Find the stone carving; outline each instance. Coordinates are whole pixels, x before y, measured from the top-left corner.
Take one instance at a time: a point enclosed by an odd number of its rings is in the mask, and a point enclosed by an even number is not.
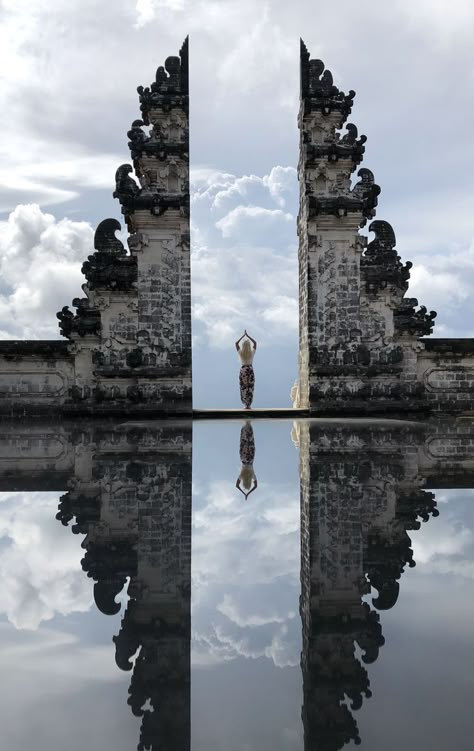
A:
[[[367,291],[373,293],[386,288],[389,284],[400,289],[404,293],[408,288],[408,281],[410,277],[411,262],[402,263],[395,249],[396,241],[395,234],[390,224],[385,221],[375,220],[370,225],[368,230],[375,233],[375,239],[370,242],[361,260],[361,269],[362,277],[365,281]]]
[[[324,63],[320,60],[311,60],[309,52],[304,42],[300,39],[301,85],[301,97],[305,102],[306,110],[319,109],[323,115],[328,115],[334,111],[340,112],[343,123],[350,113],[352,108],[355,92],[351,90],[347,95],[340,91],[334,84],[331,72],[325,69]]]
[[[379,186],[375,184],[373,173],[368,168],[363,168],[358,171],[358,177],[360,177],[360,181],[354,186],[352,193],[360,197],[363,203],[362,211],[364,218],[360,223],[361,227],[365,226],[367,219],[371,219],[375,214],[375,208],[378,202],[378,196],[381,190]]]
[[[356,125],[351,123],[347,123],[345,127],[347,132],[341,138],[341,143],[348,145],[354,145],[358,138],[358,129]],[[360,140],[362,144],[366,142],[368,138],[364,135],[361,135]]]
[[[121,241],[115,236],[115,232],[121,230],[121,224],[115,219],[105,219],[97,227],[94,238],[94,248],[99,252],[105,252],[120,255],[126,255],[125,249]]]
[[[149,240],[148,236],[144,233],[136,232],[138,233],[133,234],[128,237],[128,245],[131,253],[133,254],[142,250],[149,245]]]
[[[142,129],[144,122],[140,118],[133,121],[131,128],[127,133],[129,140],[128,146],[130,150],[132,159],[134,160],[141,156],[144,146],[150,139]]]
[[[350,123],[346,125],[347,133],[340,137],[335,134],[331,131],[325,134],[326,138],[321,141],[310,142],[309,133],[303,132],[303,150],[304,158],[308,165],[321,159],[327,158],[328,162],[336,162],[341,159],[351,159],[353,171],[362,160],[365,150],[365,143],[368,137],[361,135],[359,139],[357,128],[354,124]]]
[[[67,338],[71,338],[73,334],[78,334],[81,338],[87,335],[98,336],[100,333],[101,325],[100,312],[92,307],[87,297],[82,299],[75,298],[72,303],[76,310],[76,315],[71,311],[68,306],[64,306],[58,314],[60,333]]]
[[[421,306],[417,311],[418,301],[416,298],[404,298],[398,307],[394,312],[394,321],[395,327],[400,333],[405,332],[420,337],[432,334],[434,325],[434,320],[437,316],[436,310],[428,312],[426,306]]]
[[[123,244],[115,236],[115,232],[121,229],[120,223],[114,219],[107,219],[100,223],[96,230],[94,244],[96,251],[82,266],[82,272],[87,280],[87,285],[89,290],[101,289],[128,290],[135,286],[137,279],[137,262],[136,257],[127,255]]]
[[[168,107],[179,104],[187,109],[188,105],[189,82],[188,63],[188,38],[186,38],[178,57],[167,57],[164,67],[160,66],[157,70],[155,80],[150,87],[139,86],[137,90],[139,95],[143,121],[146,125],[150,124],[149,116],[154,107]]]
[[[345,132],[341,131],[353,105],[354,91],[346,95],[335,86],[331,74],[320,60],[311,60],[306,46],[301,41],[300,156],[298,171],[300,186],[300,209],[298,221],[300,285],[300,339],[298,392],[298,405],[319,411],[353,410],[365,412],[369,404],[388,410],[402,400],[415,410],[426,409],[428,394],[416,365],[420,351],[419,338],[432,332],[435,312],[429,312],[411,298],[405,300],[412,263],[401,261],[396,248],[395,232],[386,221],[372,221],[368,229],[376,235],[367,245],[357,231],[375,216],[380,190],[371,171],[365,168],[358,170],[359,180],[351,190],[351,174],[362,159],[366,141],[353,123],[347,123]],[[459,400],[453,407],[459,409]]]
[[[117,169],[115,177],[116,183],[116,188],[113,194],[113,198],[118,198],[122,204],[126,203],[131,198],[135,198],[140,193],[140,189],[136,182],[128,175],[133,172],[133,167],[128,164],[123,164]]]

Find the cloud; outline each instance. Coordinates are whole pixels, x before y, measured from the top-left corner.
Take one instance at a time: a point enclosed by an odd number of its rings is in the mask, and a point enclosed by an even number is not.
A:
[[[93,250],[93,230],[87,222],[75,222],[68,219],[57,221],[53,215],[42,212],[38,205],[19,205],[10,215],[7,221],[1,223],[0,248],[0,319],[8,338],[59,338],[56,313],[63,305],[70,304],[74,296],[82,296],[81,288],[84,278],[80,272],[81,264]]]
[[[289,212],[284,212],[280,209],[270,209],[254,206],[238,206],[216,222],[216,227],[220,229],[224,238],[238,237],[244,233],[248,236],[255,242],[253,235],[250,228],[254,227],[258,233],[268,233],[274,231],[278,232],[279,225],[291,222],[294,229],[294,218]]]
[[[233,47],[223,58],[219,67],[218,76],[221,82],[237,91],[246,92],[257,90],[272,84],[282,68],[286,65],[290,66],[294,58],[294,41],[291,35],[272,19],[269,3],[265,3],[259,10],[259,18],[242,31]],[[283,86],[279,90],[277,95],[281,104],[288,102],[288,98],[292,99],[291,92]],[[242,71],[242,61],[245,61],[245,72]],[[271,54],[265,54],[266,50],[271,50]]]
[[[459,41],[459,36],[469,36],[469,28],[474,21],[474,10],[472,4],[469,0],[454,0],[448,6],[444,0],[419,0],[416,4],[403,0],[398,0],[395,4],[407,18],[413,27],[437,36],[438,40],[454,42],[455,38]]]
[[[211,348],[226,348],[251,321],[255,336],[268,343],[272,338],[295,338],[298,324],[297,302],[296,227],[294,214],[279,207],[285,205],[294,210],[296,206],[297,187],[295,169],[276,166],[265,176],[247,175],[241,177],[209,170],[202,170],[193,175],[193,247],[192,264],[194,332],[196,344],[203,338]],[[213,224],[209,224],[209,211],[213,218]]]
[[[435,336],[474,336],[474,241],[461,250],[455,247],[443,253],[421,254],[414,258],[414,265],[411,271],[410,287],[407,295],[414,295],[422,304],[439,312],[434,332]]]

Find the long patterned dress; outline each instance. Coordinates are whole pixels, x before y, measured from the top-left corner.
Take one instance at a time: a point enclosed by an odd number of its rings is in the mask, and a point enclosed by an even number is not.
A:
[[[251,364],[245,364],[241,366],[239,375],[240,395],[241,400],[245,407],[250,407],[252,403],[254,394],[255,378],[253,367]]]

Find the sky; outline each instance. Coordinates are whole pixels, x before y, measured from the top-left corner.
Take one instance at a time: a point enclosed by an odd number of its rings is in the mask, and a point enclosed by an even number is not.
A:
[[[474,65],[472,45],[474,6],[467,0],[394,0],[390,3],[341,0],[335,5],[307,0],[297,2],[238,0],[117,0],[100,3],[89,0],[3,0],[0,5],[1,106],[4,113],[0,127],[0,338],[59,338],[55,312],[80,293],[82,263],[93,249],[93,230],[104,217],[121,218],[118,202],[112,199],[116,166],[129,160],[126,132],[139,113],[136,85],[149,85],[166,57],[177,53],[186,34],[190,35],[192,242],[194,396],[195,406],[239,406],[238,365],[233,343],[245,327],[259,342],[254,406],[286,406],[297,371],[297,308],[296,225],[297,197],[299,36],[303,37],[313,57],[323,58],[340,89],[357,91],[351,119],[368,138],[364,162],[382,189],[376,216],[393,224],[401,259],[414,261],[410,294],[438,314],[435,336],[474,336],[473,143],[470,128],[473,113]]]

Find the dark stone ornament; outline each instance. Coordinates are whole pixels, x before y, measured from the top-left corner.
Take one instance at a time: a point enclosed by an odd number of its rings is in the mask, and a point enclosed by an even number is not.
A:
[[[140,348],[136,348],[130,351],[126,356],[126,361],[127,365],[131,368],[135,368],[140,367],[143,363],[143,352]]]
[[[428,313],[426,306],[421,306],[417,311],[418,301],[416,298],[404,298],[399,306],[394,312],[394,324],[396,329],[400,332],[406,332],[412,335],[421,336],[426,336],[432,334],[434,325],[434,320],[437,315],[436,311],[431,311]]]
[[[188,56],[189,42],[187,36],[177,57],[173,56],[166,59],[164,67],[160,66],[157,70],[155,80],[150,87],[139,86],[137,90],[139,94],[140,106],[144,124],[150,125],[149,115],[152,108],[160,108],[165,110],[172,107],[180,107],[187,112],[189,108],[189,72]]]
[[[351,123],[346,123],[346,133],[341,139],[341,143],[348,145],[353,145],[357,142],[358,134],[358,129],[356,125]],[[361,136],[361,139],[364,139],[364,143],[367,140],[365,136]]]
[[[412,568],[416,565],[413,556],[410,538],[406,530],[418,530],[421,525],[418,516],[424,522],[428,521],[431,516],[435,517],[439,515],[433,493],[423,490],[419,490],[410,495],[400,496],[397,503],[397,510],[389,538],[379,530],[374,530],[369,534],[367,551],[365,555],[365,566],[368,580],[373,587],[378,590],[378,597],[373,600],[373,605],[379,610],[387,610],[394,606],[398,598],[399,590],[399,580],[407,565]]]
[[[126,251],[121,241],[115,236],[115,232],[121,230],[121,225],[116,219],[110,218],[102,221],[97,227],[94,238],[94,248],[98,251],[112,253],[120,255],[126,255]]]
[[[122,229],[120,223],[114,219],[106,219],[100,223],[96,230],[94,244],[96,252],[88,257],[87,261],[82,265],[82,272],[87,280],[87,285],[90,290],[99,289],[130,290],[137,282],[137,260],[135,256],[129,256],[120,240],[115,237],[115,232]]]
[[[347,216],[348,213],[363,212],[365,204],[362,196],[354,193],[350,193],[346,195],[332,196],[320,196],[308,195],[308,217],[312,218],[319,215],[333,215],[339,217]]]
[[[395,249],[396,241],[394,230],[388,222],[380,220],[375,220],[369,226],[369,231],[375,232],[375,239],[369,243],[365,252],[361,259],[361,276],[365,280],[367,292],[374,293],[391,285],[399,288],[403,293],[407,290],[412,262],[402,263]]]
[[[118,198],[122,204],[126,203],[131,198],[135,198],[140,192],[140,186],[129,176],[133,171],[133,167],[128,164],[124,164],[119,166],[116,172],[115,178],[116,184],[116,188],[113,194],[113,198]]]
[[[128,138],[130,139],[128,144],[131,154],[132,159],[134,160],[142,155],[144,145],[150,139],[142,129],[144,123],[142,119],[138,119],[133,121],[131,128],[127,133]]]
[[[61,335],[65,337],[70,338],[72,331],[72,323],[74,319],[74,314],[69,308],[69,306],[65,306],[55,315],[59,320],[59,326]]]
[[[90,525],[98,522],[100,518],[100,500],[98,494],[91,496],[80,493],[69,492],[60,497],[56,518],[64,526],[68,526],[71,521],[75,520],[71,527],[73,534],[87,534],[89,530]]]
[[[133,666],[131,659],[136,653],[141,646],[140,634],[133,619],[135,604],[133,600],[130,600],[121,623],[121,627],[119,633],[112,639],[115,645],[115,660],[118,667],[124,671],[130,671]]]
[[[82,568],[96,583],[94,587],[94,599],[99,610],[105,614],[112,615],[118,613],[121,605],[115,602],[115,598],[122,589],[128,577],[136,576],[137,563],[136,556],[136,551],[129,539],[118,539],[101,542],[89,542],[86,537],[85,543],[86,551],[85,555],[81,562]]]
[[[359,225],[362,227],[367,223],[367,219],[372,219],[375,215],[375,208],[378,203],[378,197],[381,191],[380,187],[374,182],[374,176],[370,169],[365,168],[361,168],[358,173],[360,180],[353,188],[352,194],[361,198],[363,203],[363,209],[362,209],[364,218]]]
[[[350,113],[352,108],[355,92],[351,89],[347,95],[340,91],[334,84],[331,72],[325,69],[324,63],[320,60],[311,60],[309,52],[304,42],[300,40],[301,99],[304,103],[304,110],[305,114],[317,109],[327,116],[334,111],[341,113],[341,124],[346,120]]]
[[[76,310],[76,315],[71,311],[68,306],[64,306],[58,314],[60,333],[67,338],[72,338],[73,333],[83,337],[87,335],[92,336],[98,336],[100,333],[101,325],[100,312],[91,306],[88,298],[75,298],[72,303]]]

